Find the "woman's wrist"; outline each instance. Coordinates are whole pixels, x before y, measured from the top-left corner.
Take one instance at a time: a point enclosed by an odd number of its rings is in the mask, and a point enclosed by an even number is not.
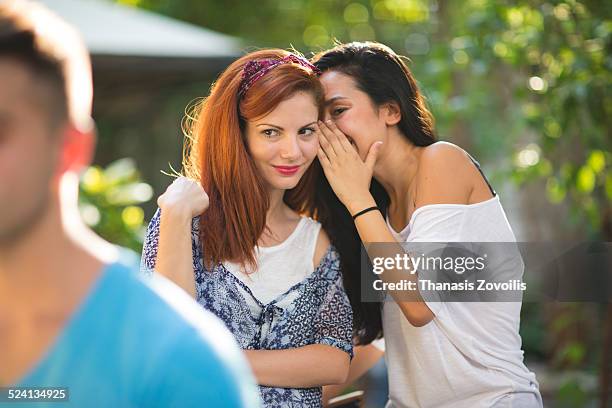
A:
[[[162,219],[163,218],[170,221],[174,224],[180,225],[185,224],[191,225],[192,218],[191,211],[183,206],[164,205],[160,207]]]
[[[346,206],[351,216],[353,216],[363,210],[377,205],[376,201],[375,201],[371,195],[366,198],[366,197],[359,199],[354,200],[346,204]]]

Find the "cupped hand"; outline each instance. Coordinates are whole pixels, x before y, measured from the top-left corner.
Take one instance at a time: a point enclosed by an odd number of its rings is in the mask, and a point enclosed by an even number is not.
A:
[[[338,127],[331,121],[324,122],[318,122],[317,131],[319,142],[318,157],[327,179],[338,198],[347,208],[352,215],[368,206],[376,205],[369,191],[371,180],[379,149],[382,142],[376,142],[370,148],[364,162],[357,151]]]

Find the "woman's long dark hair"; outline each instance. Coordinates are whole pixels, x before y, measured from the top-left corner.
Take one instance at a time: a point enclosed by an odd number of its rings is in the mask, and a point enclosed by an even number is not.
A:
[[[402,59],[388,47],[375,42],[353,43],[343,44],[315,56],[312,62],[323,72],[332,70],[346,74],[354,79],[358,87],[370,97],[376,106],[391,102],[397,103],[400,109],[401,117],[398,127],[402,134],[415,146],[426,146],[435,142],[434,121],[417,86],[415,79]],[[361,276],[362,244],[352,218],[345,206],[339,201],[324,175],[319,163],[315,162],[316,191],[309,203],[309,212],[315,215],[329,236],[340,255],[344,284],[353,309],[355,338],[358,344],[367,344],[382,334],[381,302],[362,302],[361,297],[361,285],[365,283]],[[378,206],[385,217],[389,203],[389,196],[377,180],[373,178],[370,190]],[[371,264],[368,264],[369,272],[371,276]],[[363,262],[370,263],[366,256]]]

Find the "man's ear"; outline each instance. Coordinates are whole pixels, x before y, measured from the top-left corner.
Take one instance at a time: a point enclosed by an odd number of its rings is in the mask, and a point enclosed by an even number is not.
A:
[[[399,105],[395,102],[387,102],[381,106],[379,111],[388,126],[392,126],[397,125],[401,119],[401,111]]]
[[[58,165],[58,172],[61,174],[68,172],[80,173],[85,168],[91,164],[95,152],[96,136],[95,127],[92,126],[90,130],[86,131],[77,130],[74,126],[68,125],[63,132],[59,155],[60,159]]]

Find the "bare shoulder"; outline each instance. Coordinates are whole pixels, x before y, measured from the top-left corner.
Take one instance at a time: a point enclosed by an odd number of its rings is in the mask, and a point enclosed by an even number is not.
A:
[[[313,260],[313,264],[315,267],[319,265],[321,261],[327,252],[328,249],[331,244],[331,242],[328,235],[323,228],[321,228],[318,235],[317,242],[315,248]]]
[[[421,153],[415,182],[417,191],[416,198],[416,206],[418,207],[429,204],[442,204],[446,203],[467,204],[473,186],[474,166],[465,150],[451,143],[445,142],[437,142],[431,145],[424,147]]]
[[[439,141],[423,148],[420,159],[420,166],[427,167],[434,166],[438,168],[442,167],[457,166],[465,165],[471,163],[467,152],[460,147],[452,143],[443,141]]]

